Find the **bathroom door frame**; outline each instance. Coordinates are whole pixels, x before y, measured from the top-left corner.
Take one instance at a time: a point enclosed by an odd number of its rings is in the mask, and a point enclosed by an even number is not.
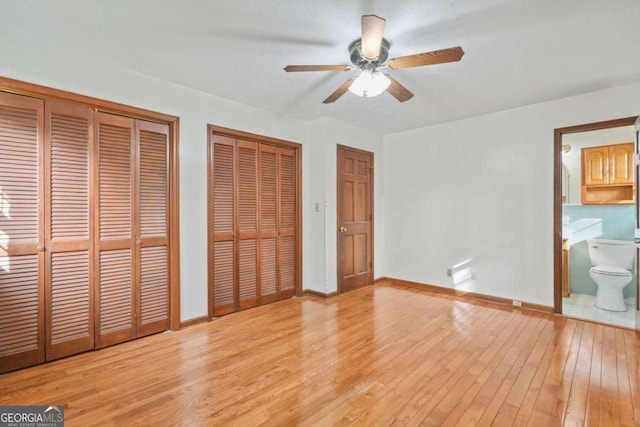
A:
[[[554,263],[554,313],[558,314],[562,314],[562,164],[562,140],[564,135],[569,134],[625,126],[634,125],[638,116],[634,116],[618,119],[584,124],[554,129],[554,225],[553,243]],[[638,187],[638,177],[636,173],[635,180]],[[638,292],[638,279],[636,279],[636,289]]]

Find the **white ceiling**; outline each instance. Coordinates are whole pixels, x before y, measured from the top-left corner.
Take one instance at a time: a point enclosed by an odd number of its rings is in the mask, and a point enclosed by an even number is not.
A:
[[[265,0],[0,0],[0,31],[57,49],[64,49],[97,62],[106,63],[298,119],[310,120],[326,116],[374,129],[384,134],[597,90],[640,80],[640,0],[631,0]],[[400,103],[386,93],[376,98],[360,98],[348,93],[333,104],[324,105],[321,101],[356,72],[285,73],[282,69],[287,64],[349,64],[348,44],[360,36],[360,15],[373,13],[387,19],[385,36],[391,43],[390,58],[461,45],[466,53],[461,62],[393,71],[394,77],[416,94],[409,102]]]

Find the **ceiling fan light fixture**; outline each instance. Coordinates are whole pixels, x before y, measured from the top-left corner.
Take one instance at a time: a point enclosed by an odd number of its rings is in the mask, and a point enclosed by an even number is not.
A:
[[[378,71],[365,69],[360,74],[349,88],[349,91],[358,96],[363,97],[375,97],[387,90],[391,82],[385,75]]]
[[[388,60],[390,44],[383,36],[386,19],[373,15],[362,15],[361,20],[361,37],[350,43],[348,49],[353,66],[345,65],[288,65],[283,69],[288,72],[325,71],[347,71],[359,69],[361,73],[356,77],[352,77],[347,80],[322,102],[326,104],[333,103],[348,91],[360,97],[375,97],[386,91],[399,102],[406,102],[415,95],[389,74],[377,71],[378,67],[392,70],[455,62],[460,61],[464,53],[460,46],[399,57]]]

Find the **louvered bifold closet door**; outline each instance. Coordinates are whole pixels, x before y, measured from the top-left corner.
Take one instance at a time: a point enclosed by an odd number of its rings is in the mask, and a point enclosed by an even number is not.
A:
[[[258,143],[240,140],[237,143],[238,198],[237,196],[238,246],[238,309],[243,309],[255,306],[259,303],[258,294],[258,230]]]
[[[169,326],[168,235],[168,125],[136,121],[136,139],[138,143],[138,191],[137,191],[139,222],[135,228],[137,232],[137,264],[136,273],[138,278],[136,287],[137,295],[137,325],[136,336],[138,337],[166,330]]]
[[[260,149],[260,270],[260,299],[262,304],[274,301],[279,298],[278,276],[278,263],[277,259],[278,247],[278,148],[272,146],[261,144]]]
[[[296,189],[297,182],[296,177],[296,159],[294,150],[280,148],[278,151],[279,181],[279,196],[278,211],[279,223],[278,238],[278,273],[280,294],[280,298],[285,298],[293,296],[295,292],[296,266]]]
[[[93,272],[91,232],[93,223],[90,195],[92,123],[91,112],[88,108],[46,101],[45,109],[46,184],[47,194],[45,235],[46,239],[46,274],[45,283],[47,307],[46,313],[46,360],[52,360],[94,348]]]
[[[132,180],[134,168],[133,160],[135,151],[133,119],[101,113],[95,113],[94,118],[96,153],[97,184],[94,190],[94,198],[97,202],[97,222],[96,226],[97,246],[95,253],[96,276],[98,282],[96,303],[96,347],[98,348],[135,338],[135,320],[134,267],[133,262],[135,246],[133,231],[133,218],[136,216]]]
[[[44,311],[44,238],[43,149],[44,101],[0,92],[0,373],[45,361]]]
[[[213,263],[211,275],[213,280],[212,316],[219,316],[235,311],[235,259],[235,139],[214,134],[210,162],[213,166],[211,180],[211,194],[208,201],[213,204],[209,208],[212,213],[212,220],[213,236],[210,249],[213,257]]]

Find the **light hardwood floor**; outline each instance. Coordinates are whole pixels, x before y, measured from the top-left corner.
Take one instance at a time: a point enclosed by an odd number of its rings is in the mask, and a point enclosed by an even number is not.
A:
[[[640,339],[634,331],[441,295],[383,283],[327,300],[312,297],[296,298],[233,314],[177,332],[166,333],[0,376],[0,405],[64,404],[67,426],[112,425],[243,425],[455,425],[538,426],[567,425],[640,426]]]

